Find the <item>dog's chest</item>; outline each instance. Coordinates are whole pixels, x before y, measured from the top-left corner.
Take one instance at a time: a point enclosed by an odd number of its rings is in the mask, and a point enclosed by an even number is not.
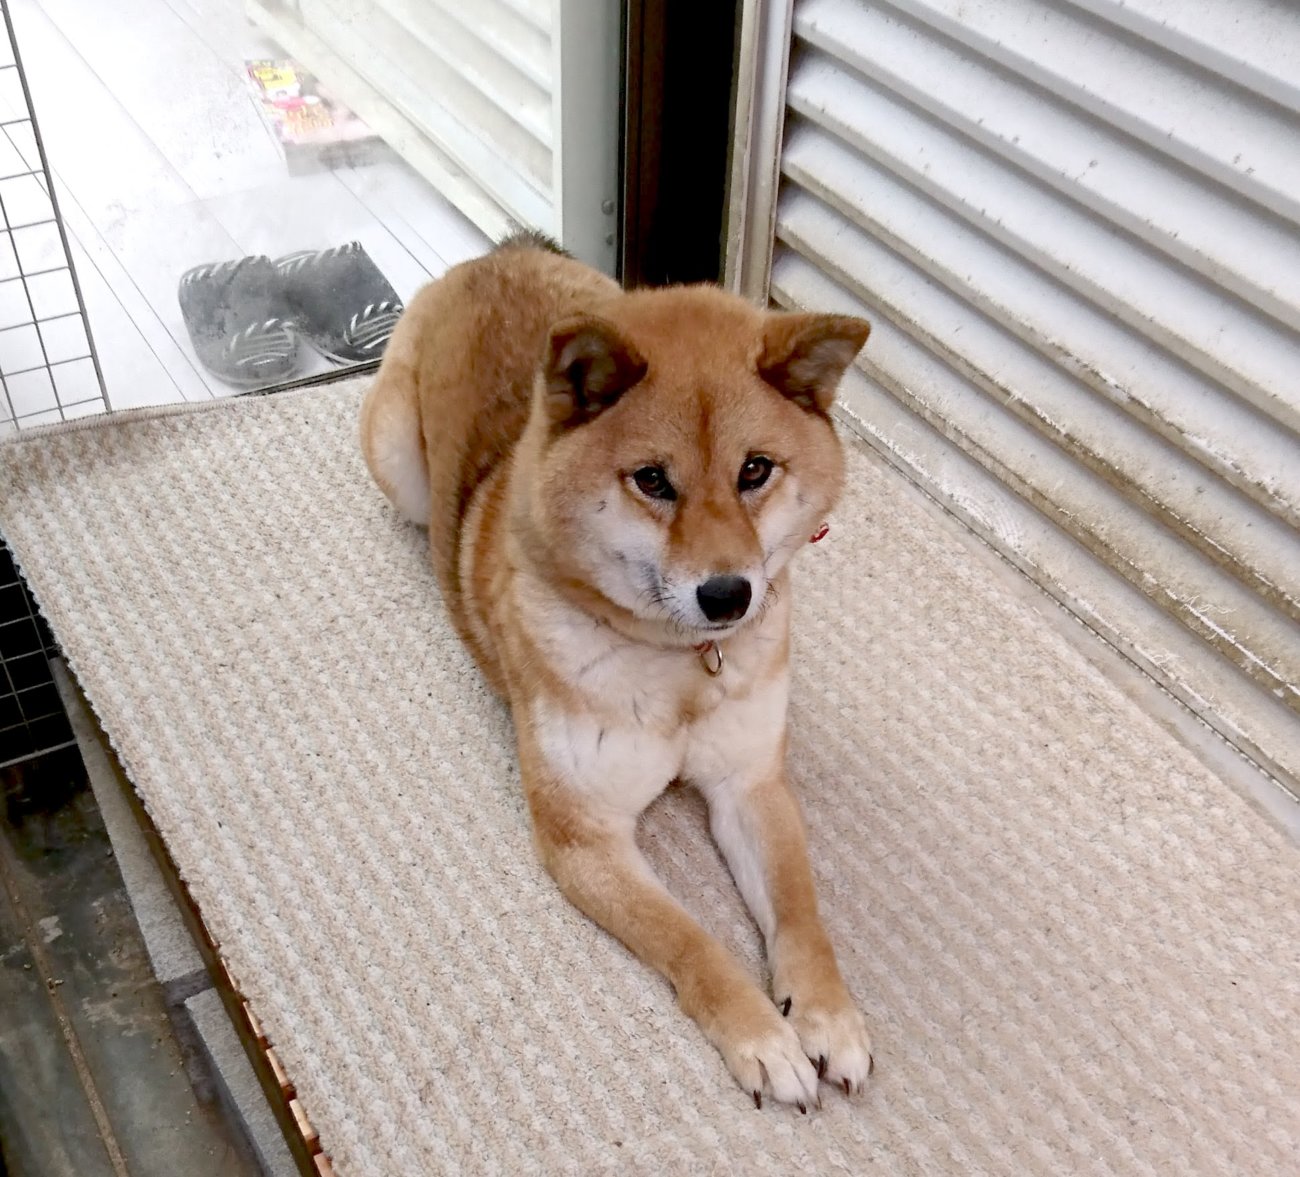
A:
[[[737,686],[737,671],[725,666],[721,675],[711,677],[694,651],[652,649],[603,635],[604,640],[592,642],[584,652],[588,656],[559,669],[567,685],[588,701],[588,705],[615,723],[628,724],[666,734],[682,727],[698,716],[718,707]]]
[[[677,778],[717,777],[746,763],[754,750],[779,741],[784,699],[784,674],[773,680],[757,672],[752,642],[732,642],[720,674],[710,675],[700,657],[691,650],[664,650],[631,643],[606,629],[586,630],[582,640],[550,649],[549,669],[564,684],[561,693],[535,700],[532,719],[544,758],[567,785],[611,811],[635,815]]]

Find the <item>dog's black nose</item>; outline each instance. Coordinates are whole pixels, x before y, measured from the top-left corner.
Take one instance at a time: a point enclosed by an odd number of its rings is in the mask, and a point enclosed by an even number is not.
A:
[[[738,620],[747,612],[752,596],[752,589],[749,581],[741,576],[725,575],[711,578],[697,588],[697,600],[704,615],[710,622],[726,622]]]

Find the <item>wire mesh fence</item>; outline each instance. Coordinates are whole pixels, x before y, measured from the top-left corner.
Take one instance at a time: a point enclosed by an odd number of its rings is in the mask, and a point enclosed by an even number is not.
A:
[[[9,550],[0,544],[0,768],[70,744],[73,735],[50,670],[48,658],[57,651],[53,639],[16,570]]]
[[[0,435],[108,410],[109,404],[70,255],[51,176],[19,56],[8,4],[0,0],[4,28],[0,43]],[[18,573],[8,549],[0,541],[0,768],[70,744],[72,736],[48,663],[55,645]]]
[[[8,3],[0,3],[5,25],[0,44],[0,393],[0,431],[10,431],[103,411],[109,407],[46,160],[16,44]]]

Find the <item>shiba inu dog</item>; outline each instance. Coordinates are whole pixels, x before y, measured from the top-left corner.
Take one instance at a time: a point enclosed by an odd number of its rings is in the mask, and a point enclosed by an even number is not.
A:
[[[401,514],[427,528],[437,576],[458,631],[514,717],[523,780],[541,860],[570,901],[670,980],[680,1001],[760,1108],[764,1092],[803,1111],[819,1101],[819,1080],[856,1093],[873,1070],[868,1033],[843,981],[818,911],[801,814],[784,776],[790,613],[787,564],[837,501],[843,478],[842,451],[828,415],[841,376],[867,338],[869,325],[858,318],[764,311],[713,286],[628,291],[532,235],[523,235],[429,284],[405,309],[362,409],[361,442],[373,478]],[[766,941],[773,986],[771,999],[661,885],[638,850],[635,833],[641,812],[675,780],[694,786],[707,798],[713,834]]]

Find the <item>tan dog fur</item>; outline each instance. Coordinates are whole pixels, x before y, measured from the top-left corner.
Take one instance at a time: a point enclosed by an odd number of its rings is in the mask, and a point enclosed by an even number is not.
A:
[[[522,773],[540,858],[570,900],[671,981],[681,1002],[760,1106],[763,1090],[802,1109],[818,1101],[819,1076],[848,1092],[861,1089],[872,1066],[866,1028],[844,985],[818,912],[800,812],[784,775],[790,603],[786,564],[838,499],[843,477],[841,449],[827,414],[840,377],[868,335],[861,319],[765,312],[710,286],[626,293],[589,268],[524,240],[453,269],[416,296],[400,321],[361,414],[364,457],[380,488],[405,516],[428,527],[434,565],[454,622],[492,685],[513,709]],[[708,801],[714,835],[767,944],[775,1004],[658,882],[635,844],[637,817],[670,783],[695,785]],[[744,576],[754,599],[741,619],[710,624],[695,589],[715,576]],[[712,640],[723,654],[722,673],[711,676],[695,647]],[[741,491],[737,478],[766,470],[763,458],[775,464],[764,485]],[[659,468],[676,494],[671,500],[644,491]]]

